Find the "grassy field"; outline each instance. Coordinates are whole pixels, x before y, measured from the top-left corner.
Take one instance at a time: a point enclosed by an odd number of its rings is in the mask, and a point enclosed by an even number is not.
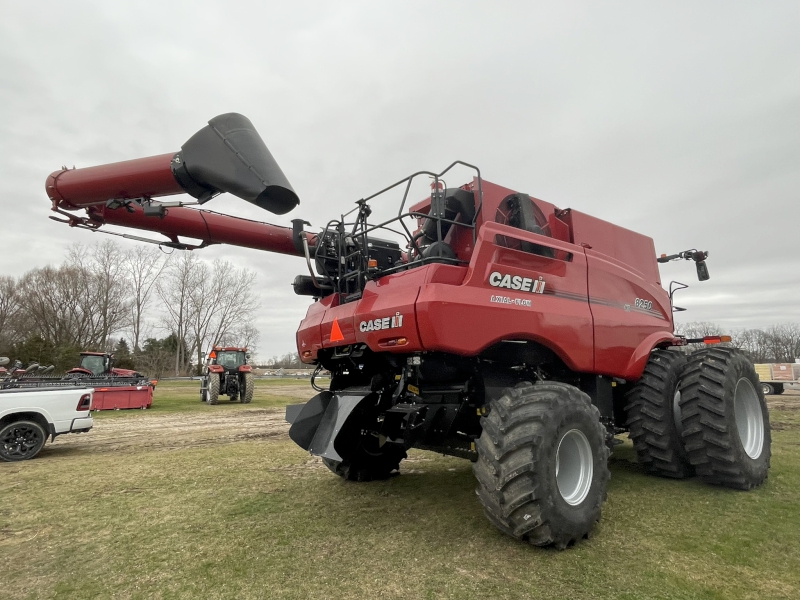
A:
[[[528,547],[500,534],[482,517],[469,462],[416,451],[401,465],[402,475],[385,482],[354,484],[341,481],[283,435],[165,450],[141,444],[114,451],[92,449],[92,431],[69,445],[59,440],[32,462],[0,465],[0,591],[4,598],[778,598],[800,598],[800,394],[773,411],[773,463],[768,483],[756,491],[745,493],[708,487],[694,480],[679,482],[644,476],[628,443],[616,450],[611,466],[612,478],[602,521],[592,539],[564,552]],[[160,384],[154,410],[100,414],[96,434],[126,418],[133,430],[163,411],[162,420],[179,419],[186,413],[217,415],[251,410],[255,420],[266,408],[293,401],[307,389],[307,382],[260,381],[253,404],[201,405],[194,382]]]
[[[119,411],[96,411],[93,416],[101,419],[122,417],[129,418],[144,414],[181,413],[187,412],[245,410],[253,407],[270,408],[283,407],[287,404],[299,402],[313,392],[308,379],[273,378],[275,379],[257,379],[252,402],[247,405],[229,401],[228,396],[220,395],[218,405],[210,406],[200,401],[199,380],[164,380],[159,382],[155,389],[153,407],[146,411],[127,410]],[[319,380],[323,385],[327,385],[327,380]]]

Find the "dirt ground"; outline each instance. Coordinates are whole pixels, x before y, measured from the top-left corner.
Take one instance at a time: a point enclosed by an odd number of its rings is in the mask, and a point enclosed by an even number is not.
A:
[[[284,421],[284,408],[239,410],[230,413],[218,412],[213,417],[203,413],[171,414],[148,415],[139,413],[135,419],[120,418],[114,419],[96,419],[94,429],[87,435],[66,435],[58,438],[56,445],[60,447],[89,447],[93,453],[164,450],[224,444],[251,439],[279,439],[288,437],[289,424]],[[800,390],[788,390],[779,396],[767,396],[769,409],[787,411],[800,410]],[[298,402],[306,400],[314,393],[304,388],[286,386],[286,388],[271,388],[272,393],[297,398]]]
[[[138,450],[163,450],[223,444],[252,439],[277,438],[288,438],[289,424],[284,420],[285,410],[281,408],[268,409],[255,408],[228,412],[217,411],[214,415],[202,413],[154,414],[135,414],[136,418],[95,419],[94,428],[86,435],[61,435],[54,444],[60,448],[89,446],[93,452],[134,452]],[[274,386],[269,389],[271,394],[287,397],[296,398],[298,403],[308,400],[315,392],[305,387],[291,386]]]
[[[767,396],[767,405],[770,410],[776,410],[789,411],[800,410],[800,390],[794,389],[786,389],[783,394]]]
[[[93,452],[134,452],[139,449],[164,450],[222,444],[251,439],[275,438],[288,437],[289,424],[284,421],[284,409],[253,409],[213,415],[213,421],[208,414],[182,414],[142,415],[135,419],[96,419],[94,427],[88,434],[63,436],[57,439],[56,444],[63,447],[70,445],[90,445]]]

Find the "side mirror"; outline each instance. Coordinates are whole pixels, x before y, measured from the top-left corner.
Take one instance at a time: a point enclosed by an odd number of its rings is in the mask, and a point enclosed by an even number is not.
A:
[[[246,353],[245,356],[247,360],[250,360],[251,356],[251,353]]]
[[[700,281],[705,281],[709,279],[710,275],[705,261],[701,260],[696,262],[696,267],[698,279]]]

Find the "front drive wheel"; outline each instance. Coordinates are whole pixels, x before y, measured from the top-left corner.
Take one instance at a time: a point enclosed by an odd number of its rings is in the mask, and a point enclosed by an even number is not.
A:
[[[681,382],[681,416],[684,442],[690,461],[695,467],[698,475],[708,483],[746,490],[760,485],[767,478],[771,453],[771,438],[768,412],[763,392],[753,365],[741,351],[734,348],[719,347],[700,350],[691,355]]]
[[[483,431],[477,443],[478,460],[472,468],[478,481],[477,493],[488,519],[502,531],[516,538],[538,546],[553,546],[563,549],[588,536],[600,517],[610,473],[607,464],[609,451],[605,443],[606,430],[600,422],[600,413],[586,394],[567,384],[550,382],[533,384],[526,383],[507,389],[501,398],[491,402],[488,415],[481,419]]]
[[[30,459],[37,455],[44,445],[47,436],[43,428],[38,423],[31,421],[18,421],[7,424],[0,431],[0,459],[7,462],[12,462]]]

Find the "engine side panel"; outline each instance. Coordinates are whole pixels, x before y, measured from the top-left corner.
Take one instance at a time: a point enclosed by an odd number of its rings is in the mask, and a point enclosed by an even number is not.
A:
[[[537,341],[550,348],[572,369],[579,371],[592,371],[594,358],[592,320],[588,302],[586,259],[582,248],[557,240],[489,221],[482,227],[464,284],[460,286],[426,284],[421,288],[416,306],[420,335],[425,350],[447,352],[466,356],[479,354],[482,350],[504,339]],[[497,244],[497,236],[548,246],[571,257],[568,261],[533,254]]]

